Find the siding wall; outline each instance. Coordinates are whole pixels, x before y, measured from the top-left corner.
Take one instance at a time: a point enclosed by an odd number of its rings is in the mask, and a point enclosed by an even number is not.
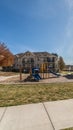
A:
[[[48,64],[48,66],[52,67],[53,70],[56,71],[58,70],[58,57],[51,55],[47,54],[37,53],[37,55],[33,53],[29,52],[25,52],[22,56],[16,55],[15,57],[15,61],[14,59],[15,63],[14,64],[15,68],[17,68],[21,65],[23,68],[27,69],[28,68],[37,67],[41,67],[42,64]]]

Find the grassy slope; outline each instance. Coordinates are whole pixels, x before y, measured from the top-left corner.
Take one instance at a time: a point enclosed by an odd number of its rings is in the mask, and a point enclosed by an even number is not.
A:
[[[0,106],[18,105],[21,104],[35,103],[39,102],[50,101],[58,100],[67,99],[73,98],[73,83],[54,83],[50,84],[45,84],[29,85],[0,85]]]

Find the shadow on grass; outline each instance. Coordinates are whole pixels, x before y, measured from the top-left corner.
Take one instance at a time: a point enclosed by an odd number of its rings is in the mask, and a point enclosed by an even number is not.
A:
[[[73,74],[69,74],[64,76],[67,78],[68,79],[73,79]]]

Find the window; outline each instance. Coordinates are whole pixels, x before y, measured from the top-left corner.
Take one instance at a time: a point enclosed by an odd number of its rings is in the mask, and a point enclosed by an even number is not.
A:
[[[34,61],[33,57],[32,59],[31,57],[31,63],[35,62]]]

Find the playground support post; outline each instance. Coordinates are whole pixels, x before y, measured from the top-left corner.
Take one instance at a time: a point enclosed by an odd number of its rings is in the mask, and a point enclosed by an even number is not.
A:
[[[49,73],[48,68],[49,64],[47,64],[47,69],[48,77],[49,79]]]
[[[44,80],[44,64],[42,64],[42,68],[43,78]]]
[[[22,68],[20,64],[20,82],[22,79]]]

